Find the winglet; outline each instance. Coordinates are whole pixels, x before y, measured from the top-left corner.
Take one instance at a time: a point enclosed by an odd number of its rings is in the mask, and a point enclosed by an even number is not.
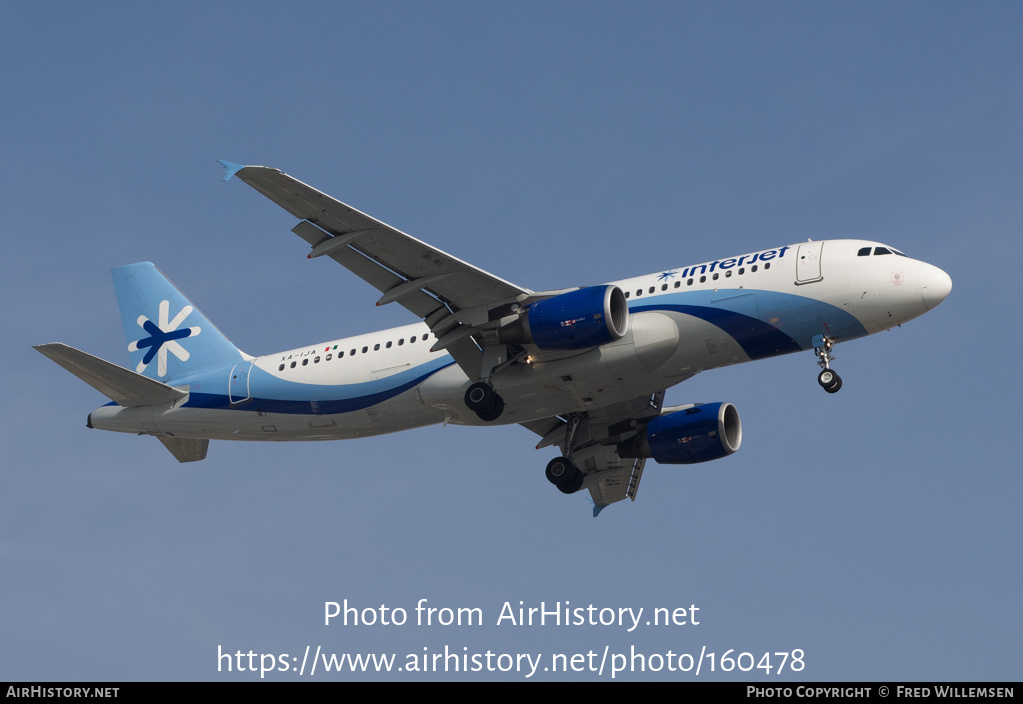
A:
[[[593,517],[597,518],[602,510],[610,504],[605,504],[597,505],[590,496],[590,501],[592,505],[593,509]]]
[[[245,167],[244,165],[231,162],[224,160],[218,160],[219,163],[225,167],[224,182],[228,181],[240,170]]]

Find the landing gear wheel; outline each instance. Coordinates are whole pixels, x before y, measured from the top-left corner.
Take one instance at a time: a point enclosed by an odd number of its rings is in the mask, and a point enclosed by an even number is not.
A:
[[[558,457],[549,462],[545,472],[547,479],[559,489],[563,493],[570,494],[578,491],[582,484],[583,480],[583,475],[570,460],[564,457]]]
[[[498,397],[493,387],[484,382],[476,382],[469,387],[465,393],[464,400],[467,407],[474,412],[486,411],[492,408],[494,404],[494,399]]]
[[[500,395],[495,394],[495,400],[493,405],[490,409],[485,411],[481,410],[476,412],[477,416],[482,420],[486,422],[491,422],[500,417],[504,409],[504,402]]]
[[[830,369],[825,369],[818,375],[818,382],[823,389],[829,393],[835,393],[842,387],[842,381],[838,374]]]
[[[477,382],[469,386],[464,396],[464,402],[469,409],[477,414],[480,419],[486,422],[495,421],[504,411],[504,401],[489,383],[483,382]]]
[[[563,494],[571,494],[577,492],[581,487],[583,482],[584,476],[577,468],[576,470],[573,479],[569,482],[563,485],[559,485],[558,488]]]

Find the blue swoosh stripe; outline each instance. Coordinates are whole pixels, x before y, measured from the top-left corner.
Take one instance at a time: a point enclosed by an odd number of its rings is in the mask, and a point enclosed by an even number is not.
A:
[[[771,325],[756,318],[721,308],[685,305],[671,305],[667,306],[652,306],[645,310],[671,310],[698,318],[714,325],[731,336],[751,359],[759,359],[801,351],[802,347],[788,335]]]
[[[244,407],[258,408],[267,413],[324,415],[346,413],[365,409],[383,402],[415,387],[434,374],[455,363],[451,361],[398,385],[375,392],[343,398],[311,399],[304,400],[254,397],[244,402]],[[220,409],[239,408],[238,404],[231,404],[228,395],[197,392],[191,392],[186,407]],[[312,386],[310,388],[322,391],[331,387]]]
[[[719,289],[709,290],[672,292],[647,301],[631,301],[630,312],[651,311],[673,311],[698,318],[714,325],[733,337],[751,359],[759,359],[810,349],[814,335],[827,331],[843,339],[852,339],[868,334],[861,322],[844,309],[814,298],[778,292],[750,289]],[[768,316],[779,321],[778,325],[766,322]]]

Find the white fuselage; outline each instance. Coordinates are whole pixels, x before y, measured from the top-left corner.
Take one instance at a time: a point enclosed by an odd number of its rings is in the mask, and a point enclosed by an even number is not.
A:
[[[613,282],[627,293],[630,313],[629,332],[620,340],[585,350],[553,353],[530,349],[528,357],[495,373],[492,383],[506,404],[498,423],[516,423],[600,407],[655,393],[705,370],[813,348],[821,335],[839,342],[885,330],[923,314],[945,298],[951,286],[948,275],[933,266],[904,256],[879,243],[856,240],[837,240],[797,244]],[[190,394],[172,405],[125,408],[112,403],[91,413],[91,427],[125,432],[198,438],[250,440],[303,440],[356,438],[444,422],[487,425],[464,405],[463,395],[471,381],[446,351],[430,352],[436,340],[424,322],[281,352],[226,366],[204,368],[174,384]]]

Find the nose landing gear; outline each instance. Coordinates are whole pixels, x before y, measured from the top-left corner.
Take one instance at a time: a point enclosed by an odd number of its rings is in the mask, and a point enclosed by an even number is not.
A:
[[[823,369],[818,376],[818,382],[823,389],[829,393],[835,393],[842,388],[842,381],[840,377],[837,373],[830,369],[830,362],[835,359],[831,352],[835,342],[834,338],[830,338],[825,336],[820,336],[814,340],[815,345],[814,352],[818,359],[818,365]]]

